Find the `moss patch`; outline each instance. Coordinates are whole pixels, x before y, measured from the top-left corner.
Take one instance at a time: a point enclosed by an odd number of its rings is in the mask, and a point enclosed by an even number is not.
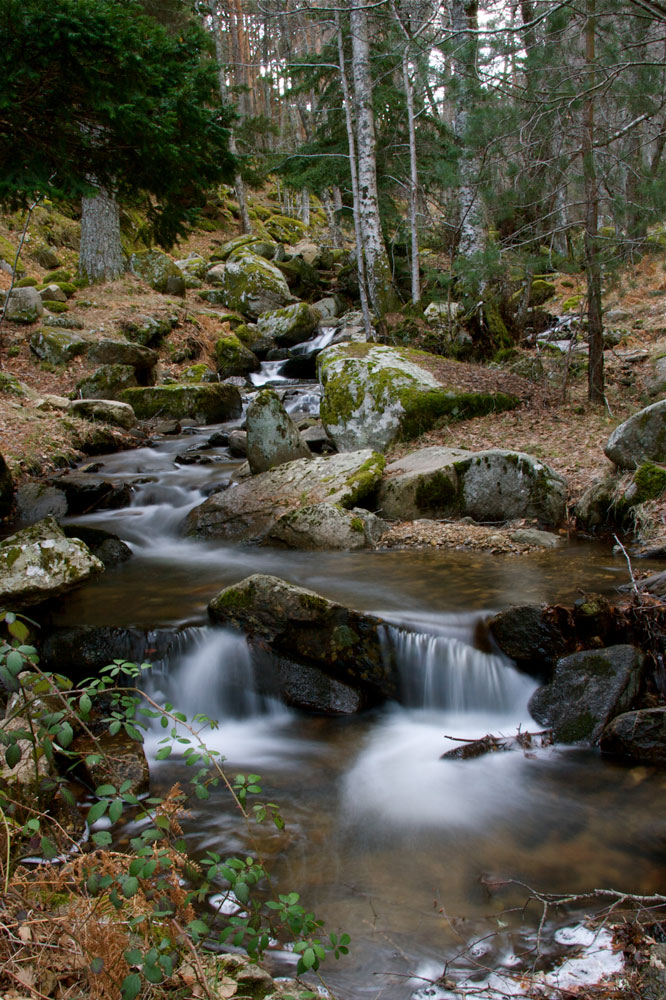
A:
[[[642,503],[646,501],[659,498],[666,490],[666,468],[648,461],[643,463],[635,472],[634,481],[636,488],[634,503]]]

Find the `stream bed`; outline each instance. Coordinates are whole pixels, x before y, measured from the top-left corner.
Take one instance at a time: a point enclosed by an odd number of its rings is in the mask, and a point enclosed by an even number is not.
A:
[[[631,767],[606,760],[594,751],[567,747],[490,755],[472,761],[439,760],[459,740],[536,729],[526,705],[537,683],[489,648],[483,623],[491,613],[512,603],[575,600],[583,590],[612,594],[628,577],[625,561],[600,544],[574,542],[558,550],[519,557],[448,551],[295,552],[186,539],[179,533],[186,514],[239,467],[226,448],[207,444],[216,426],[159,439],[134,451],[99,457],[99,476],[134,484],[132,507],[76,518],[76,523],[108,528],[130,544],[134,556],[54,605],[52,624],[133,626],[147,630],[145,656],[150,659],[150,629],[169,629],[178,634],[170,655],[153,666],[152,691],[189,715],[200,711],[220,721],[205,742],[225,756],[229,773],[260,773],[264,799],[278,803],[286,821],[285,832],[266,825],[256,829],[262,852],[281,891],[295,890],[331,931],[351,934],[351,956],[324,965],[325,976],[340,998],[454,997],[450,987],[436,982],[445,970],[479,983],[477,996],[491,996],[487,971],[530,967],[540,911],[535,905],[522,909],[528,892],[511,879],[547,892],[579,892],[602,886],[638,892],[664,891],[664,832],[666,828],[666,774],[650,767]],[[328,718],[302,715],[255,693],[250,659],[243,636],[209,625],[205,605],[220,589],[255,572],[271,573],[387,620],[386,642],[392,644],[405,680],[405,703],[388,705],[356,717]],[[221,789],[207,801],[194,803],[183,827],[194,855],[210,850],[225,854],[248,849],[245,830]],[[155,790],[164,791],[189,775],[178,757],[156,761],[160,732],[145,741]],[[272,958],[276,973],[290,974],[296,961],[281,943]],[[306,409],[316,404],[316,391],[307,388],[293,398]],[[211,464],[182,464],[179,455],[203,455]],[[390,626],[409,625],[409,635]]]

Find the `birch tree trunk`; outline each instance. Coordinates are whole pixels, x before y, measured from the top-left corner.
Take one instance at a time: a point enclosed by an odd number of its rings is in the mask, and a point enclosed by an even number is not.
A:
[[[594,94],[596,78],[595,34],[596,20],[595,0],[585,0],[585,53],[587,76],[587,97],[583,111],[583,140],[582,145],[585,198],[585,228],[584,237],[588,308],[588,398],[591,403],[605,404],[605,394],[601,283],[601,267],[598,240],[599,191],[594,152],[595,128],[595,99]]]
[[[81,237],[79,264],[79,274],[94,283],[114,280],[124,273],[125,268],[121,244],[119,210],[115,196],[100,187],[96,194],[82,199]]]
[[[409,203],[410,227],[411,262],[411,297],[414,304],[420,302],[420,276],[418,230],[417,224],[418,206],[418,171],[416,155],[416,144],[413,85],[409,69],[409,55],[406,49],[403,56],[403,78],[407,104],[410,164]]]
[[[391,271],[381,229],[378,198],[376,164],[376,139],[372,101],[372,83],[370,67],[368,24],[364,0],[350,0],[350,18],[352,41],[352,65],[355,103],[356,143],[358,170],[359,219],[364,256],[369,299],[375,313],[381,316],[395,306],[396,298],[392,283]]]

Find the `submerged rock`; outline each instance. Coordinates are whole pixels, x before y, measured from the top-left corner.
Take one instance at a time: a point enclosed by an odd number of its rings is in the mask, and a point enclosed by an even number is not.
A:
[[[257,394],[248,407],[246,420],[247,434],[247,455],[252,473],[257,474],[294,460],[311,457],[310,449],[303,440],[294,422],[285,409],[276,392],[266,388]]]
[[[368,697],[397,697],[398,679],[394,665],[384,656],[382,639],[383,621],[375,616],[359,613],[279,578],[256,573],[235,585],[224,589],[209,603],[209,614],[214,621],[239,627],[269,647],[272,652],[292,662],[316,668],[326,675],[363,692]]]
[[[600,749],[606,753],[648,763],[666,764],[666,706],[628,712],[615,717],[603,731],[600,741]]]
[[[309,459],[299,459],[244,480],[232,489],[214,495],[190,512],[185,523],[186,534],[202,537],[215,537],[238,541],[259,540],[267,533],[281,516],[301,507],[326,501],[350,508],[373,494],[379,483],[384,463],[384,457],[367,449],[362,451]]]
[[[92,555],[84,543],[75,539],[67,539],[62,530],[54,519],[49,517],[3,540],[0,544],[0,601],[14,607],[31,605],[59,595],[75,587],[104,569],[102,562]]]
[[[556,741],[563,743],[587,742],[598,743],[603,730],[614,717],[628,711],[642,684],[645,658],[639,650],[628,644],[597,650],[587,650],[572,654],[559,660],[556,666],[552,681],[535,692],[528,705],[529,711],[538,722],[551,727]]]
[[[398,348],[375,344],[343,344],[325,349],[319,356],[319,375],[323,390],[321,417],[327,432],[339,450],[351,450],[368,446],[383,452],[396,440],[407,440],[429,429],[438,418],[447,415],[453,418],[471,417],[518,406],[517,398],[501,392],[486,392],[462,391],[443,385],[428,371],[427,364],[431,356],[406,348]]]

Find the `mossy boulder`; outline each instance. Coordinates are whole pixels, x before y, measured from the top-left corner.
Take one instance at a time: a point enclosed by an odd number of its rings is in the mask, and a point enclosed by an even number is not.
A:
[[[253,234],[243,234],[228,241],[221,246],[211,254],[210,258],[211,262],[221,262],[225,261],[234,253],[243,247],[251,247],[252,244],[260,242],[260,238]]]
[[[629,710],[641,687],[644,670],[645,658],[639,650],[628,644],[596,650],[590,650],[574,653],[559,660],[551,682],[537,690],[527,706],[536,721],[552,728],[556,740],[561,743],[598,742],[604,729],[613,718]]]
[[[60,287],[60,286],[54,283],[52,283],[45,285],[37,286],[37,289],[41,297],[43,302],[51,301],[54,302],[66,302],[68,297]]]
[[[260,541],[283,515],[307,505],[328,502],[351,508],[371,498],[377,490],[385,462],[383,455],[365,450],[326,457],[320,456],[292,461],[239,482],[234,488],[211,496],[188,515],[185,525],[186,534],[201,537],[212,537],[238,541]]]
[[[30,341],[30,350],[40,359],[55,365],[67,365],[76,357],[86,354],[90,347],[90,338],[66,330],[50,329],[41,329],[32,334]]]
[[[244,346],[235,334],[229,333],[219,338],[216,343],[215,350],[216,364],[219,376],[223,379],[232,376],[244,376],[258,369],[260,365],[258,358],[248,348]]]
[[[5,238],[0,235],[0,260],[5,264],[4,270],[11,273],[15,265],[17,253],[17,248]],[[20,258],[16,266],[16,273],[21,274],[25,273],[25,267]]]
[[[190,366],[182,371],[180,378],[184,382],[191,383],[214,382],[217,377],[215,372],[205,363],[199,363]]]
[[[76,394],[79,398],[88,399],[116,400],[121,398],[122,393],[128,388],[138,385],[134,366],[121,364],[100,365],[91,375],[84,378],[77,383]]]
[[[128,340],[146,347],[158,347],[169,334],[178,321],[176,316],[168,315],[157,315],[151,316],[139,315],[121,322],[120,329]]]
[[[86,419],[100,421],[129,430],[136,425],[136,417],[132,408],[129,404],[117,400],[99,399],[81,399],[71,401],[69,411],[75,415]]]
[[[129,259],[128,270],[160,293],[183,296],[185,292],[185,285],[182,272],[168,255],[158,250],[144,250],[132,254]]]
[[[320,317],[316,310],[304,302],[298,302],[280,309],[266,312],[259,316],[257,324],[260,334],[274,340],[277,345],[288,347],[309,340],[316,329]]]
[[[666,464],[666,399],[662,399],[634,414],[614,430],[604,448],[605,455],[616,465],[624,469],[634,469],[647,461]]]
[[[284,276],[276,266],[250,251],[240,251],[227,261],[220,290],[223,301],[227,308],[241,312],[245,316],[255,319],[265,312],[281,308],[291,301],[292,296]]]
[[[247,452],[250,468],[253,474],[261,473],[287,462],[312,456],[309,447],[302,439],[296,425],[284,408],[276,392],[270,389],[264,389],[253,399],[248,408],[246,417],[247,437]]]
[[[269,648],[274,656],[285,657],[293,663],[314,667],[330,677],[361,690],[373,701],[383,697],[396,698],[398,691],[398,676],[393,662],[384,655],[383,620],[375,616],[360,613],[327,599],[312,591],[296,586],[277,577],[257,573],[220,592],[209,604],[209,614],[213,621],[241,628],[250,635],[250,641]]]
[[[0,454],[0,518],[6,518],[10,513],[12,508],[14,488],[13,478],[10,470],[3,456]]]
[[[537,308],[544,304],[556,295],[557,291],[557,287],[554,283],[541,278],[534,278],[531,284],[528,302],[529,308]],[[523,288],[513,294],[510,301],[512,306],[516,308],[521,304],[524,294]]]
[[[201,384],[185,385],[175,384],[141,388],[129,388],[122,393],[121,400],[131,405],[138,419],[147,420],[159,417],[163,419],[190,420],[198,424],[209,424],[222,422],[240,416],[242,409],[241,395],[235,387],[227,384]]]
[[[91,343],[88,356],[93,363],[111,365],[119,364],[133,367],[136,371],[149,372],[157,365],[158,355],[156,351],[136,343],[104,337]]]
[[[49,299],[44,299],[43,302],[44,308],[51,313],[56,314],[64,313],[68,311],[69,307],[66,302]]]
[[[103,563],[91,554],[86,545],[78,539],[67,539],[61,528],[53,518],[47,518],[0,541],[0,601],[6,606],[17,608],[38,603],[69,591],[91,577],[103,571]]]
[[[631,503],[640,503],[659,498],[666,493],[666,466],[647,461],[641,464],[636,470],[634,477],[635,492],[630,496],[625,495],[626,499],[631,499]]]
[[[201,280],[205,277],[208,268],[208,264],[201,255],[194,253],[186,258],[175,261],[176,266],[182,272],[184,276]]]
[[[292,293],[299,298],[305,298],[310,300],[321,294],[322,282],[320,273],[298,256],[284,261],[276,261],[276,265],[283,274]]]
[[[26,287],[22,288],[15,288],[9,293],[5,317],[7,321],[20,324],[30,324],[39,320],[43,316],[44,303],[37,289],[33,287]]]
[[[264,227],[273,239],[278,243],[294,244],[303,238],[307,228],[301,220],[293,217],[281,214],[275,214],[264,220]]]
[[[269,533],[266,540],[271,545],[280,545],[290,549],[307,550],[344,550],[349,551],[375,547],[382,535],[388,529],[388,524],[374,514],[361,508],[346,509],[338,505],[325,502],[306,506],[285,515],[278,520]]]
[[[506,393],[465,391],[441,384],[428,369],[428,363],[437,359],[425,352],[376,344],[340,344],[326,349],[319,355],[318,364],[319,377],[323,390],[321,417],[327,432],[339,450],[353,450],[364,446],[384,451],[396,440],[408,440],[426,431],[440,418],[446,416],[450,419],[471,417],[518,406],[517,398]]]
[[[244,346],[259,358],[265,357],[267,353],[275,347],[275,343],[272,338],[261,333],[257,324],[243,323],[235,327],[234,333]]]
[[[601,752],[635,761],[664,766],[666,762],[666,707],[659,707],[628,712],[615,717],[604,730],[600,739]]]
[[[556,525],[563,519],[566,509],[567,484],[565,480],[542,462],[527,454],[496,449],[475,453],[457,449],[431,447],[412,452],[387,466],[378,499],[379,509],[385,517],[404,520],[469,516],[478,521],[498,522],[521,518],[536,519],[543,524]]]

